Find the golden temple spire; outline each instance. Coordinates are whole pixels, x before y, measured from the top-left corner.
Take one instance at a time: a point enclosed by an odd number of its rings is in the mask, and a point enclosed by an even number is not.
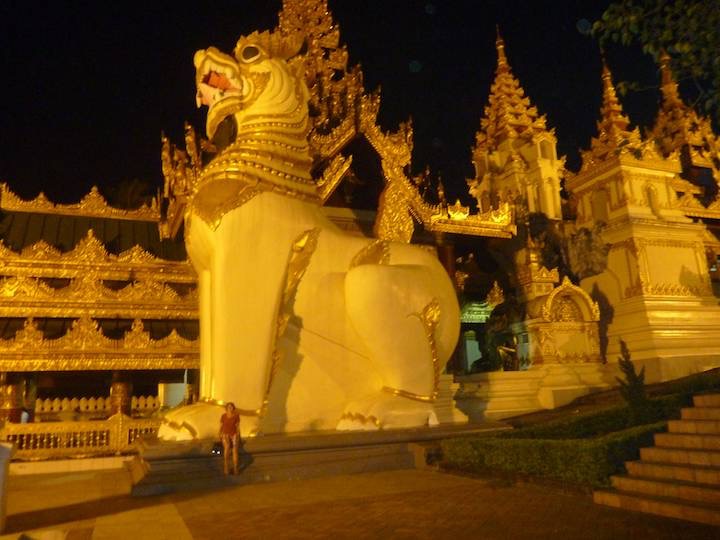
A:
[[[679,93],[678,85],[673,76],[670,66],[670,57],[664,50],[660,57],[661,87],[662,100],[661,107],[651,134],[663,155],[667,156],[675,151],[687,148],[689,158],[693,165],[712,169],[715,177],[720,181],[720,172],[716,164],[720,161],[720,141],[713,132],[710,122],[707,118],[698,115],[695,110],[684,103]]]
[[[500,25],[496,25],[496,39],[497,61],[497,72],[509,72],[510,69],[505,52],[505,46],[504,41],[500,33],[499,26]]]
[[[622,136],[624,132],[630,123],[628,118],[624,114],[616,92],[612,79],[612,75],[604,58],[603,59],[602,75],[603,93],[603,103],[601,109],[601,118],[599,128],[605,131],[606,135],[612,137]],[[600,136],[603,135],[601,130]]]
[[[610,70],[603,55],[602,64],[602,75],[601,75],[603,90],[600,114],[601,118],[597,123],[598,133],[591,141],[590,149],[582,152],[583,164],[581,170],[585,170],[591,164],[606,159],[611,153],[615,154],[642,146],[642,141],[638,129],[628,130],[630,121],[624,114],[613,83]]]
[[[677,83],[674,79],[670,66],[670,56],[663,50],[660,57],[661,85],[661,90],[663,98],[663,109],[668,105],[684,105],[680,97]]]
[[[491,87],[488,103],[484,110],[485,115],[481,122],[481,131],[477,137],[478,148],[497,149],[504,141],[520,137],[531,138],[533,134],[546,130],[545,117],[539,115],[537,109],[531,104],[519,82],[512,73],[505,51],[505,43],[498,29],[496,41],[497,57],[497,63],[495,79]]]

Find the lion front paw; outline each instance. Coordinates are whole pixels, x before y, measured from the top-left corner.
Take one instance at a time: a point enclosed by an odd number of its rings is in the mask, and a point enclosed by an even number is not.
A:
[[[171,441],[182,441],[187,440],[217,438],[220,426],[220,418],[225,411],[222,406],[204,402],[193,404],[176,408],[168,412],[164,417],[158,432],[158,438]],[[258,431],[259,418],[242,416],[240,422],[240,431],[243,438],[255,436]]]
[[[422,402],[395,395],[378,395],[362,400],[350,403],[346,408],[337,425],[336,430],[356,430],[369,431],[381,429],[395,429],[438,425],[437,417],[431,403]]]

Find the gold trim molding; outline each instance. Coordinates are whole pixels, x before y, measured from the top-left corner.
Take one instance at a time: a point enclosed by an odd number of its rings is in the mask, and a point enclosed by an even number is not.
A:
[[[97,279],[134,281],[139,280],[152,280],[176,283],[195,283],[197,278],[192,266],[186,261],[172,261],[158,258],[137,245],[117,255],[109,254],[102,243],[94,235],[92,229],[70,251],[63,253],[42,240],[24,248],[19,253],[12,250],[0,240],[0,275],[64,278],[75,278],[91,272]]]
[[[39,278],[17,276],[0,279],[0,317],[26,317],[30,312],[35,317],[81,317],[87,314],[97,318],[104,317],[112,317],[162,319],[198,319],[197,289],[193,289],[182,297],[169,285],[156,281],[139,281],[130,283],[117,291],[104,285],[103,281],[90,273],[71,279],[69,286],[57,289],[51,287]]]
[[[60,204],[51,202],[42,192],[34,199],[28,201],[21,198],[11,191],[7,183],[1,183],[0,188],[0,209],[10,211],[33,213],[61,215],[140,221],[147,221],[160,222],[160,213],[156,199],[153,199],[152,206],[145,205],[135,210],[127,210],[111,207],[100,193],[97,187],[93,186],[90,192],[77,203],[73,204]]]
[[[127,369],[194,369],[199,367],[199,350],[198,341],[181,338],[174,329],[167,337],[157,340],[151,339],[149,333],[145,331],[141,319],[134,320],[131,328],[122,339],[116,340],[103,335],[98,323],[86,315],[73,322],[69,331],[58,339],[46,339],[32,318],[26,320],[24,326],[12,339],[0,340],[0,371],[44,371]]]

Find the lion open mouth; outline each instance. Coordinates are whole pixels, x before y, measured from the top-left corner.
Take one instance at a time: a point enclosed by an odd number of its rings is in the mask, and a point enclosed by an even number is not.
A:
[[[211,106],[229,91],[241,93],[242,85],[238,77],[237,68],[231,58],[214,48],[201,50],[196,53],[194,63],[196,68],[197,102],[198,107],[204,105]]]

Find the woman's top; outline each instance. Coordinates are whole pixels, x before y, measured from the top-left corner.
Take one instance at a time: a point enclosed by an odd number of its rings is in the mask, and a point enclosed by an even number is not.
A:
[[[221,434],[224,435],[234,436],[237,435],[240,421],[240,415],[236,413],[236,414],[231,415],[224,413],[221,418]]]

